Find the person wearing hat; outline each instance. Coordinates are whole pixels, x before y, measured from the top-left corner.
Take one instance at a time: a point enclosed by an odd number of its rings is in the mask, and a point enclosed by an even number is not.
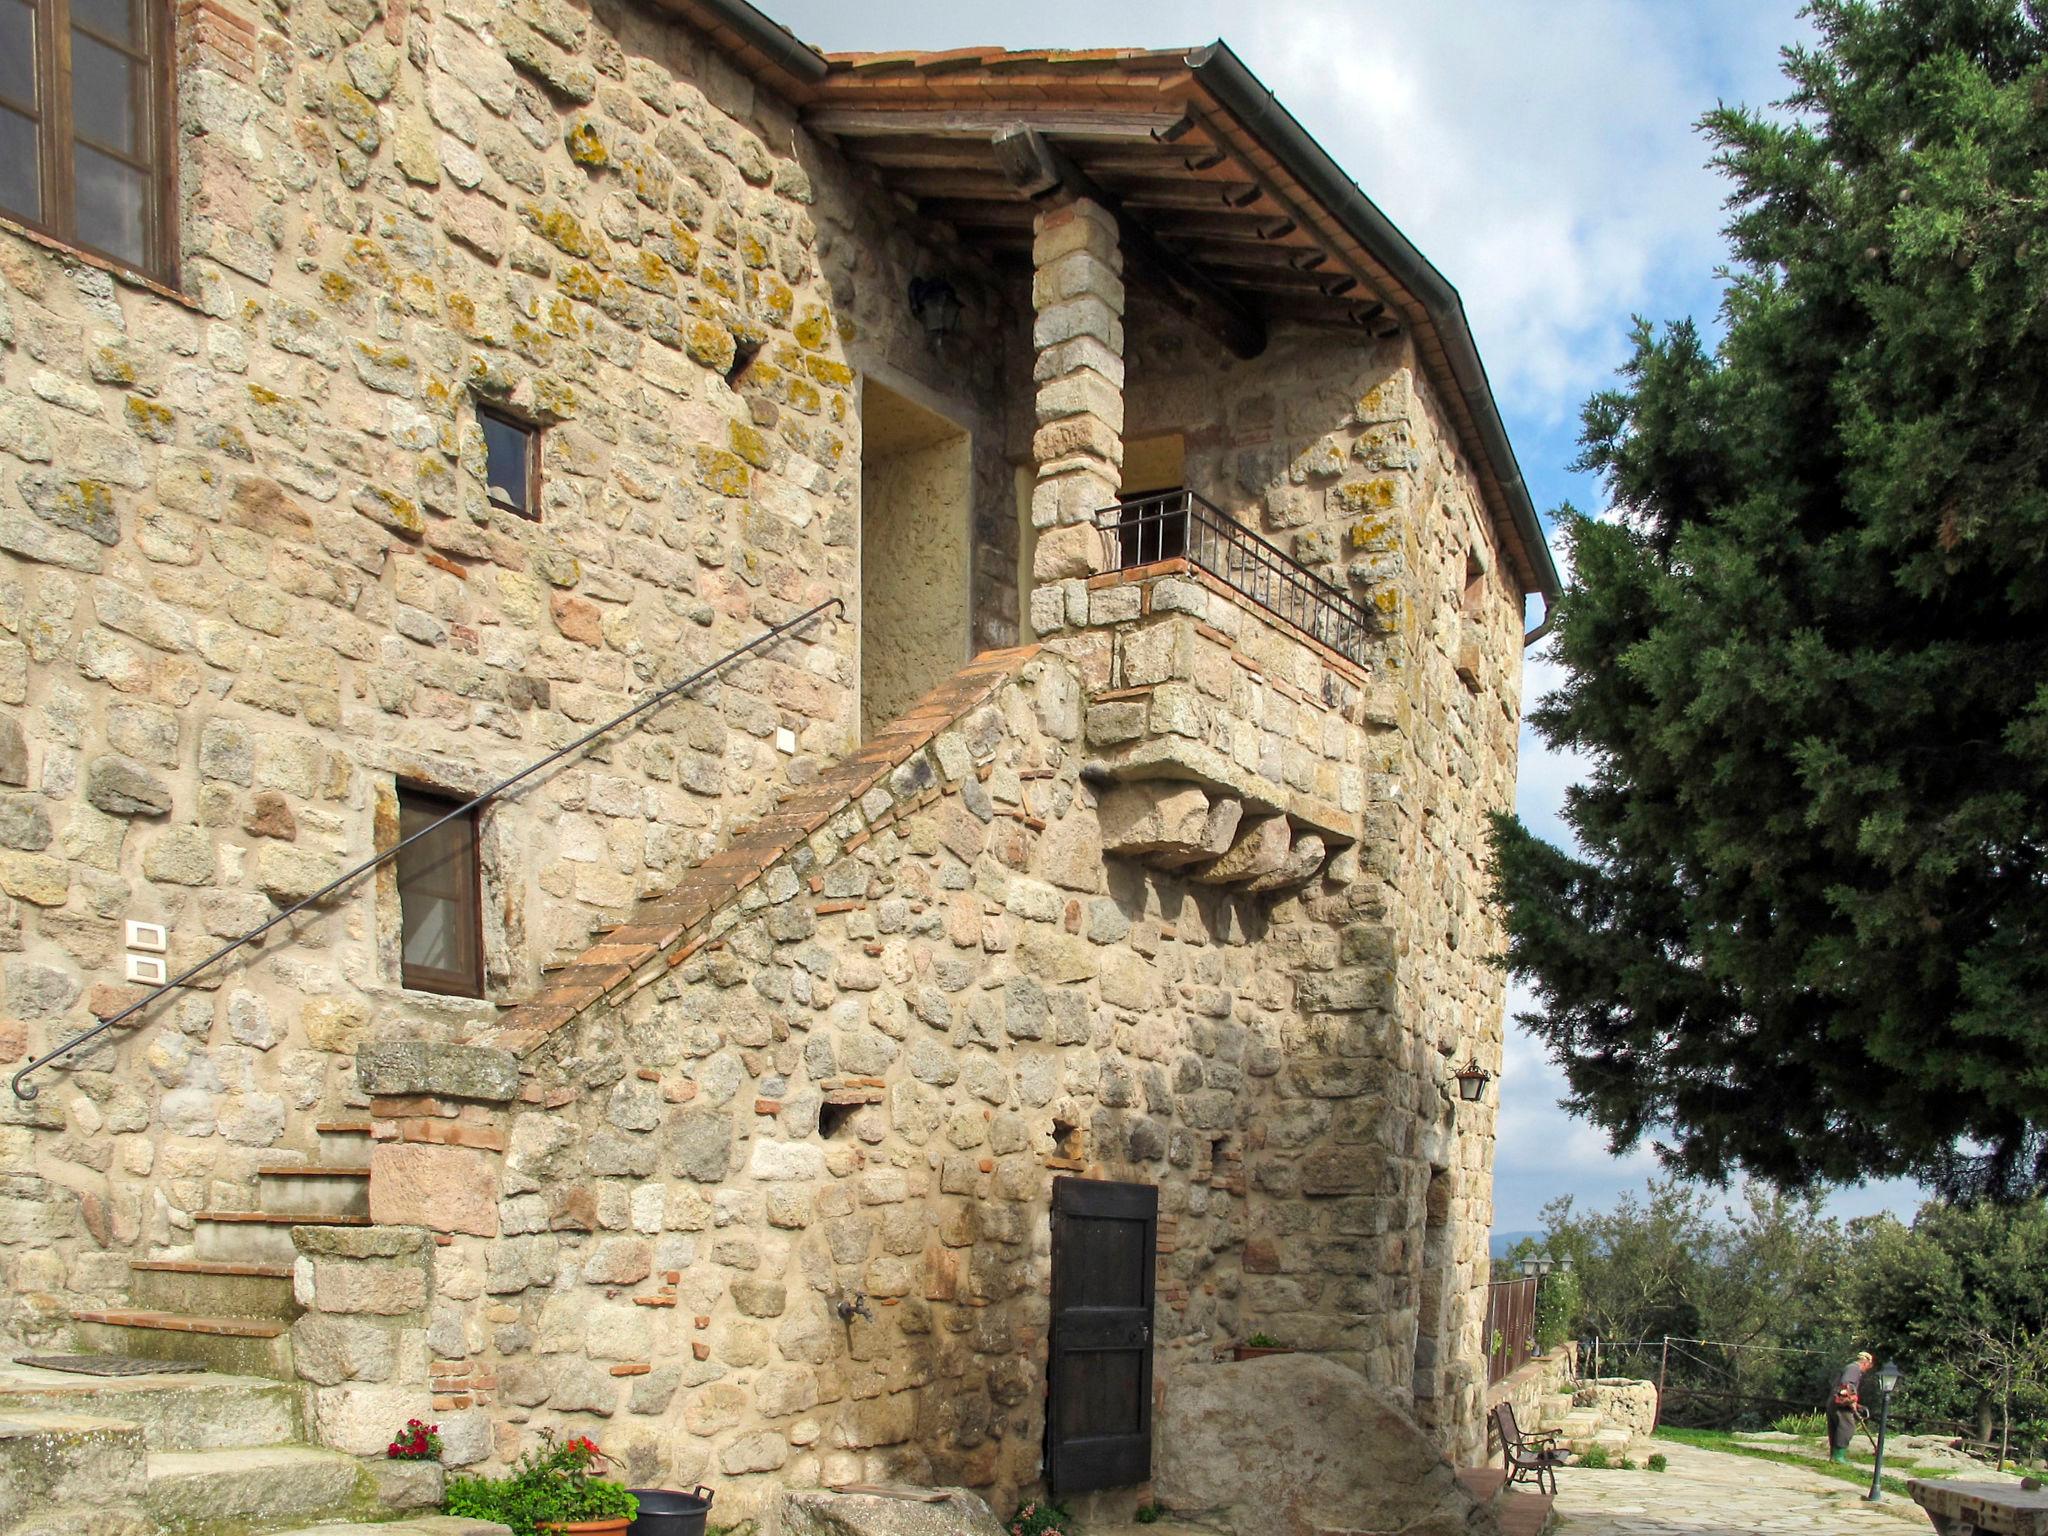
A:
[[[1846,1463],[1860,1413],[1860,1386],[1865,1373],[1875,1367],[1875,1357],[1867,1351],[1860,1353],[1845,1367],[1836,1379],[1826,1411],[1831,1459],[1836,1462]]]

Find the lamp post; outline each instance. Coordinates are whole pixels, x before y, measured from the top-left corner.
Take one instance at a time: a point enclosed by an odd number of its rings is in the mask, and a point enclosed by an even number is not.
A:
[[[1877,1502],[1882,1500],[1881,1484],[1888,1419],[1889,1404],[1897,1387],[1901,1373],[1895,1362],[1887,1362],[1878,1374],[1879,1398],[1879,1418],[1870,1491],[1864,1498],[1869,1502]]]

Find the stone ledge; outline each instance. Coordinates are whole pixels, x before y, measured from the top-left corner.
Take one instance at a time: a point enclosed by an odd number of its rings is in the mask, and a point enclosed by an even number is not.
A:
[[[401,1041],[363,1047],[356,1057],[357,1084],[364,1092],[379,1097],[422,1096],[504,1103],[517,1099],[520,1089],[517,1059],[508,1052],[481,1045],[450,1045],[413,1041]]]

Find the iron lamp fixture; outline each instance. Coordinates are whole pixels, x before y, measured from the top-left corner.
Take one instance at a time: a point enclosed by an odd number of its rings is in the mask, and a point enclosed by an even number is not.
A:
[[[1488,1083],[1492,1080],[1493,1074],[1480,1066],[1475,1058],[1470,1060],[1454,1074],[1460,1099],[1467,1103],[1478,1102],[1483,1097]]]
[[[912,316],[917,319],[932,340],[940,341],[957,330],[963,307],[957,292],[951,283],[943,277],[912,277],[908,290],[908,303]]]

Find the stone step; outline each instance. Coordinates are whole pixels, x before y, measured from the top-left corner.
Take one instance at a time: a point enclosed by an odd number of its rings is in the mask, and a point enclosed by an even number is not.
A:
[[[318,1156],[323,1164],[355,1167],[367,1164],[372,1134],[372,1123],[367,1119],[318,1123],[316,1127]]]
[[[212,1369],[238,1374],[291,1379],[289,1324],[277,1319],[211,1317],[134,1309],[78,1310],[71,1313],[76,1338],[87,1351],[131,1355],[146,1359],[195,1361]]]
[[[345,1453],[299,1445],[153,1454],[148,1457],[146,1506],[151,1515],[171,1533],[276,1531],[344,1517],[368,1517],[376,1513],[362,1463]]]
[[[366,1217],[369,1213],[369,1168],[365,1166],[340,1167],[287,1165],[258,1169],[258,1204],[263,1213],[301,1217]]]
[[[145,1489],[145,1443],[138,1425],[113,1419],[65,1412],[17,1411],[11,1408],[0,1414],[0,1530],[15,1532],[26,1519],[30,1530],[141,1533],[146,1530],[139,1508]]]
[[[130,1262],[129,1300],[136,1309],[226,1317],[261,1317],[291,1321],[300,1310],[293,1298],[291,1265],[241,1264],[193,1260],[146,1260]]]
[[[219,1211],[195,1213],[195,1256],[203,1261],[290,1265],[298,1257],[289,1232],[294,1225],[370,1226],[368,1215],[332,1216]]]
[[[196,1450],[281,1443],[295,1439],[300,1432],[301,1389],[296,1385],[263,1378],[214,1372],[120,1377],[92,1377],[7,1364],[0,1366],[0,1418],[17,1418],[31,1412],[88,1415],[137,1424],[149,1451]]]

